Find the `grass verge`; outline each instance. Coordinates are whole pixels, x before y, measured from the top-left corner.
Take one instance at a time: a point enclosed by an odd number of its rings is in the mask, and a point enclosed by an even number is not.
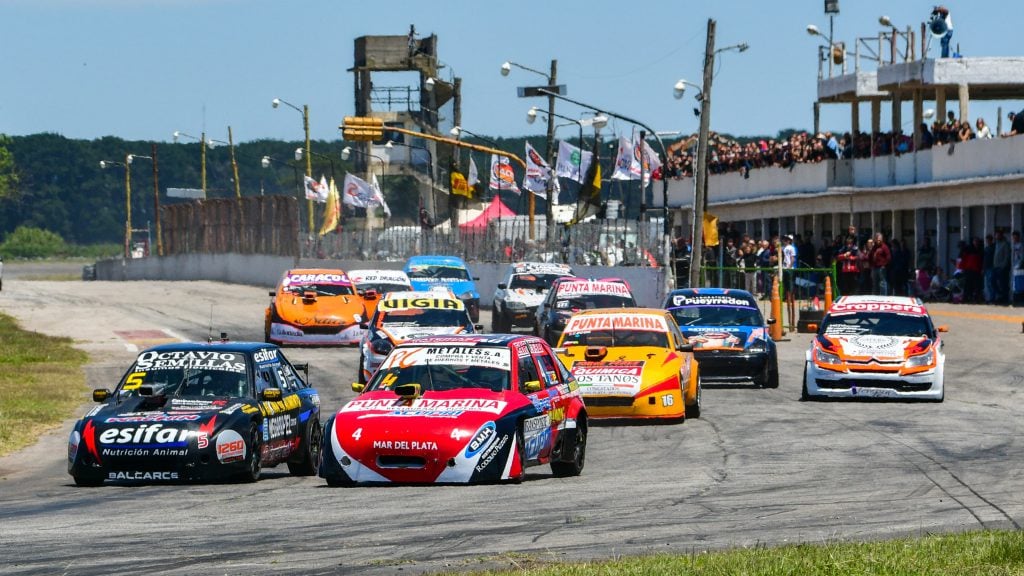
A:
[[[57,338],[22,330],[11,316],[0,314],[0,457],[34,443],[41,434],[68,418],[83,400],[86,389],[83,366],[88,360],[87,354],[72,347],[70,338]]]
[[[850,575],[895,576],[947,576],[952,575],[1003,576],[1024,574],[1024,532],[1000,530],[937,535],[864,543],[830,543],[818,545],[803,544],[772,548],[766,547],[686,555],[661,554],[597,562],[565,563],[546,560],[541,553],[535,556],[516,554],[514,559],[500,557],[489,560],[504,561],[515,567],[507,570],[472,572],[477,575],[586,576],[668,575],[677,576],[846,576]]]

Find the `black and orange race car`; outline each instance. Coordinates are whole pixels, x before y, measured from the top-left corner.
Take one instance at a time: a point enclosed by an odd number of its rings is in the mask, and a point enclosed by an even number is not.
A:
[[[356,345],[361,339],[364,331],[358,326],[368,318],[363,298],[356,294],[355,288],[346,273],[339,269],[291,269],[284,274],[276,290],[269,292],[273,299],[265,312],[265,325],[264,338],[266,342],[282,345]]]

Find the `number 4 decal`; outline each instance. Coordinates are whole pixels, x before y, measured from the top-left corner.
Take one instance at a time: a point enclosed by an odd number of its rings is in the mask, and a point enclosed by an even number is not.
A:
[[[362,428],[357,428],[352,434],[352,438],[357,441],[361,439],[360,438],[362,433]]]

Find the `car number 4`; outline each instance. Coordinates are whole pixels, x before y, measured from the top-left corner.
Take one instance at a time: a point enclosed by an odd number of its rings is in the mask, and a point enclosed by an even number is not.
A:
[[[362,432],[362,428],[357,428],[351,435],[354,440],[358,441],[361,437]]]

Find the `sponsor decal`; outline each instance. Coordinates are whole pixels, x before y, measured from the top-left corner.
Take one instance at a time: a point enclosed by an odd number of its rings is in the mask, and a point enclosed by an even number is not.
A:
[[[926,315],[926,309],[922,306],[908,304],[885,302],[857,302],[853,303],[835,303],[828,313],[835,314],[851,312],[889,312],[919,315]]]
[[[181,368],[196,368],[244,373],[246,368],[244,357],[241,353],[222,352],[207,350],[191,350],[187,351],[147,351],[140,354],[137,359],[133,371],[163,370]]]
[[[428,364],[435,365],[477,366],[495,368],[507,371],[511,371],[511,351],[506,347],[499,348],[463,346],[432,346],[400,349],[391,353],[381,367],[385,370],[395,367],[404,368]]]
[[[535,435],[544,429],[550,427],[550,420],[547,414],[527,419],[523,423],[523,428],[524,436],[531,436]]]
[[[476,472],[482,472],[501,452],[508,442],[510,436],[506,435],[502,435],[500,439],[492,444],[492,445],[481,453],[479,462],[475,467]]]
[[[378,270],[376,271],[352,271],[348,273],[350,280],[356,284],[367,283],[376,283],[399,284],[409,285],[409,280],[406,274],[399,271]]]
[[[175,398],[171,400],[172,408],[176,410],[201,410],[218,409],[227,406],[227,401],[222,399],[216,400],[193,399],[183,398]]]
[[[271,362],[275,362],[279,360],[279,351],[275,349],[261,349],[253,354],[253,360],[258,364],[262,364]]]
[[[344,274],[336,273],[319,273],[315,274],[309,273],[289,273],[282,279],[282,287],[297,284],[315,284],[338,285],[351,285],[349,278]]]
[[[466,446],[465,456],[468,460],[487,448],[493,442],[497,435],[495,422],[489,420],[480,428]]]
[[[177,428],[164,428],[162,423],[150,424],[141,424],[140,426],[116,427],[105,430],[99,435],[99,444],[110,445],[115,445],[126,448],[157,448],[186,447],[193,432],[187,429]]]
[[[69,440],[68,447],[68,460],[73,463],[75,460],[77,453],[81,440],[81,434],[76,430],[71,433]]]
[[[373,440],[373,449],[399,450],[422,451],[432,451],[436,452],[438,449],[437,443],[432,441],[418,441],[388,440]]]
[[[561,274],[567,276],[571,274],[571,268],[567,265],[551,263],[527,262],[522,263],[513,264],[513,272],[516,274],[530,273],[537,274]]]
[[[577,362],[572,369],[573,374],[585,394],[633,395],[639,388],[644,365],[644,361],[620,361],[607,363],[593,362]]]
[[[745,298],[741,298],[725,295],[674,295],[672,301],[674,306],[732,306],[748,308],[758,308],[756,303]]]
[[[266,419],[263,424],[263,437],[265,441],[274,440],[283,437],[293,435],[295,426],[298,420],[291,416],[280,416],[278,417],[271,417]]]
[[[178,472],[144,471],[112,471],[108,473],[107,480],[178,480],[179,476]]]
[[[233,462],[243,460],[246,456],[246,444],[243,438],[235,431],[230,429],[222,431],[217,437],[216,449],[218,460],[223,463]]]
[[[131,413],[118,416],[109,417],[104,421],[107,423],[145,423],[168,422],[191,422],[200,420],[204,415],[197,413]]]
[[[464,304],[459,299],[439,298],[396,298],[394,299],[386,299],[379,303],[379,308],[386,310],[393,310],[417,308],[425,309],[464,310]]]
[[[370,399],[362,400],[358,399],[351,401],[341,408],[340,412],[385,412],[381,415],[410,416],[457,416],[465,412],[482,412],[494,414],[499,414],[504,411],[507,403],[503,401],[483,399],[438,399],[418,398],[410,403],[400,398],[392,399]]]
[[[577,333],[604,330],[638,330],[643,331],[668,332],[668,327],[664,317],[651,315],[626,314],[582,315],[573,316],[569,321],[565,329],[565,333]]]
[[[562,282],[558,285],[557,294],[560,297],[566,297],[578,295],[601,295],[608,294],[628,297],[632,296],[629,290],[624,284],[616,282],[588,281],[573,281],[569,282]]]
[[[696,348],[740,348],[740,338],[736,335],[725,332],[702,332],[697,335],[690,337],[689,340]]]
[[[282,400],[273,402],[267,401],[261,402],[260,409],[264,416],[270,416],[282,412],[299,409],[301,406],[301,398],[296,394],[285,396]]]

